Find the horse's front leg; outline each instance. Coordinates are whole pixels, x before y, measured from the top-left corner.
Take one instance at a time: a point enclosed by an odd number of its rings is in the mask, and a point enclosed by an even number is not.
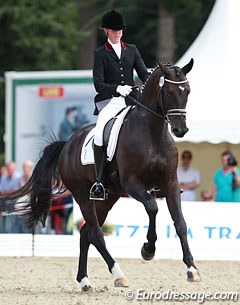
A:
[[[141,181],[136,177],[131,177],[128,181],[128,183],[126,187],[128,193],[135,199],[141,202],[142,202],[149,217],[149,225],[147,235],[147,243],[144,243],[141,252],[142,257],[146,260],[150,260],[154,258],[156,248],[155,245],[157,239],[156,228],[156,217],[158,210],[158,208],[157,203],[155,199],[145,187]]]
[[[182,248],[183,254],[183,260],[185,264],[186,264],[188,269],[187,274],[187,280],[190,281],[199,281],[201,280],[199,271],[198,270],[194,263],[192,254],[191,253],[188,242],[187,237],[187,228],[186,223],[184,219],[181,207],[181,205],[180,190],[177,181],[174,185],[173,183],[167,193],[166,199],[169,211],[173,220],[177,235],[179,236]]]

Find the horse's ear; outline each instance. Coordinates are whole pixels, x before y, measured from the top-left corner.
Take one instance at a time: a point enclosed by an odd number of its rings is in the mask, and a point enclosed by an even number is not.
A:
[[[191,58],[190,62],[182,68],[182,70],[185,75],[190,72],[193,66],[194,62],[193,58]]]

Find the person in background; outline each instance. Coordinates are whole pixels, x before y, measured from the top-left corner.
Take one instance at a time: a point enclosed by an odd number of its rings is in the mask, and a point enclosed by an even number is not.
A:
[[[137,90],[133,88],[135,85],[133,70],[135,69],[139,78],[142,82],[146,81],[149,74],[142,58],[137,48],[134,44],[130,44],[122,42],[123,31],[125,27],[124,17],[118,12],[113,10],[103,14],[101,27],[107,37],[105,44],[95,50],[94,54],[93,77],[94,84],[97,94],[95,97],[95,109],[94,114],[98,116],[95,132],[94,141],[94,153],[96,180],[90,191],[90,199],[97,200],[105,200],[106,196],[105,189],[101,182],[102,174],[106,160],[105,152],[103,148],[103,130],[106,123],[128,104],[132,104],[132,100],[127,96],[137,97]]]
[[[24,161],[22,165],[22,176],[20,177],[19,186],[20,187],[21,187],[26,184],[26,183],[29,179],[31,176],[33,169],[33,165],[34,165],[32,161],[30,160],[26,160],[28,161]]]
[[[59,188],[54,186],[53,189],[53,194],[55,194],[52,200],[51,213],[50,211],[51,219],[51,229],[53,234],[68,234],[67,229],[67,225],[69,218],[69,217],[73,210],[73,199],[72,195],[70,191],[66,189],[66,191],[59,194],[58,195]]]
[[[201,201],[214,201],[214,197],[212,192],[208,189],[203,189],[201,192]]]
[[[1,163],[0,166],[0,184],[1,182],[1,178],[2,176],[7,174],[7,167],[5,163]]]
[[[33,163],[31,160],[27,160],[23,162],[22,167],[22,174],[19,181],[19,188],[25,185],[30,178],[33,170]],[[17,214],[15,218],[14,216],[14,221],[12,225],[12,232],[15,233],[29,233],[29,230],[27,225],[22,217],[18,215]],[[19,203],[28,201],[29,199],[29,195],[25,195],[25,196],[19,199]]]
[[[61,122],[59,130],[59,134],[58,136],[60,141],[67,141],[71,135],[72,135],[75,130],[75,118],[74,114],[75,108],[73,107],[71,108],[67,108],[65,113],[65,117],[63,121]]]
[[[184,150],[181,156],[182,163],[180,167],[178,167],[177,172],[178,179],[180,186],[180,187],[183,191],[181,195],[181,199],[184,201],[195,201],[196,199],[196,191],[197,187],[199,187],[201,179],[199,170],[195,168],[191,167],[192,156],[192,152],[188,150]]]
[[[2,175],[0,183],[0,194],[2,195],[6,195],[18,189],[19,187],[20,173],[16,171],[16,166],[15,162],[11,161],[10,162],[6,164],[6,173]]]
[[[4,218],[3,220],[4,216],[3,217],[2,212],[4,212],[5,205],[4,207],[4,201],[2,200],[0,200],[0,233],[4,231]],[[1,180],[2,176],[6,175],[7,173],[7,167],[5,163],[1,163],[0,166],[0,183],[1,185]]]
[[[230,151],[224,151],[221,156],[222,167],[215,172],[214,177],[214,184],[215,202],[240,202],[240,168],[237,167],[237,161],[234,156]]]
[[[6,164],[7,171],[6,173],[2,175],[0,183],[0,195],[4,195],[5,196],[19,188],[20,177],[20,173],[16,171],[16,166],[15,162],[12,161]],[[3,222],[2,228],[3,232],[1,233],[18,233],[13,230],[15,230],[15,226],[14,225],[16,216],[12,215],[10,216],[3,216],[2,222]],[[9,209],[10,202],[6,200],[5,200],[1,202],[2,206],[2,210],[6,212],[10,210]]]

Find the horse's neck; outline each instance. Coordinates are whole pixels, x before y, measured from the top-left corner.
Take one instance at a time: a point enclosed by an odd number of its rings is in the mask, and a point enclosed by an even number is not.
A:
[[[141,107],[139,107],[139,110],[145,115],[143,115],[145,123],[145,125],[149,130],[151,134],[157,134],[157,136],[168,133],[168,124],[164,118],[163,112],[162,114],[163,109],[160,108],[158,101],[160,98],[160,88],[158,84],[158,78],[154,78],[153,80],[149,79],[146,84],[142,93],[141,99],[141,103],[145,106],[151,110]],[[156,113],[152,113],[152,112],[152,111]]]
[[[135,106],[134,111],[137,117],[137,121],[141,123],[139,127],[137,128],[143,128],[143,132],[147,132],[150,136],[153,135],[157,135],[157,137],[160,137],[167,132],[168,132],[168,124],[164,117],[161,117],[157,116],[158,112],[156,112],[156,114],[153,113],[149,110],[145,108],[140,106]],[[155,111],[152,107],[152,103],[144,103],[144,105],[148,107],[150,109]]]
[[[159,74],[158,70],[151,75],[150,76],[146,83],[142,92],[141,102],[146,106],[153,110],[154,111],[159,111],[157,102],[160,96],[159,77],[160,77]]]

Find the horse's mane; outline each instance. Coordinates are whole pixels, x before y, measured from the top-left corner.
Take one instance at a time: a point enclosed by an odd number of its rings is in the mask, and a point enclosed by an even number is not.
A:
[[[152,68],[145,82],[141,85],[140,89],[140,93],[142,94],[142,90],[143,92],[145,86],[149,79],[156,70],[160,69],[160,62],[156,67]],[[168,69],[174,69],[177,76],[178,74],[179,76],[181,69],[179,67],[172,64],[165,62],[167,63],[161,63],[161,65],[167,66]]]

